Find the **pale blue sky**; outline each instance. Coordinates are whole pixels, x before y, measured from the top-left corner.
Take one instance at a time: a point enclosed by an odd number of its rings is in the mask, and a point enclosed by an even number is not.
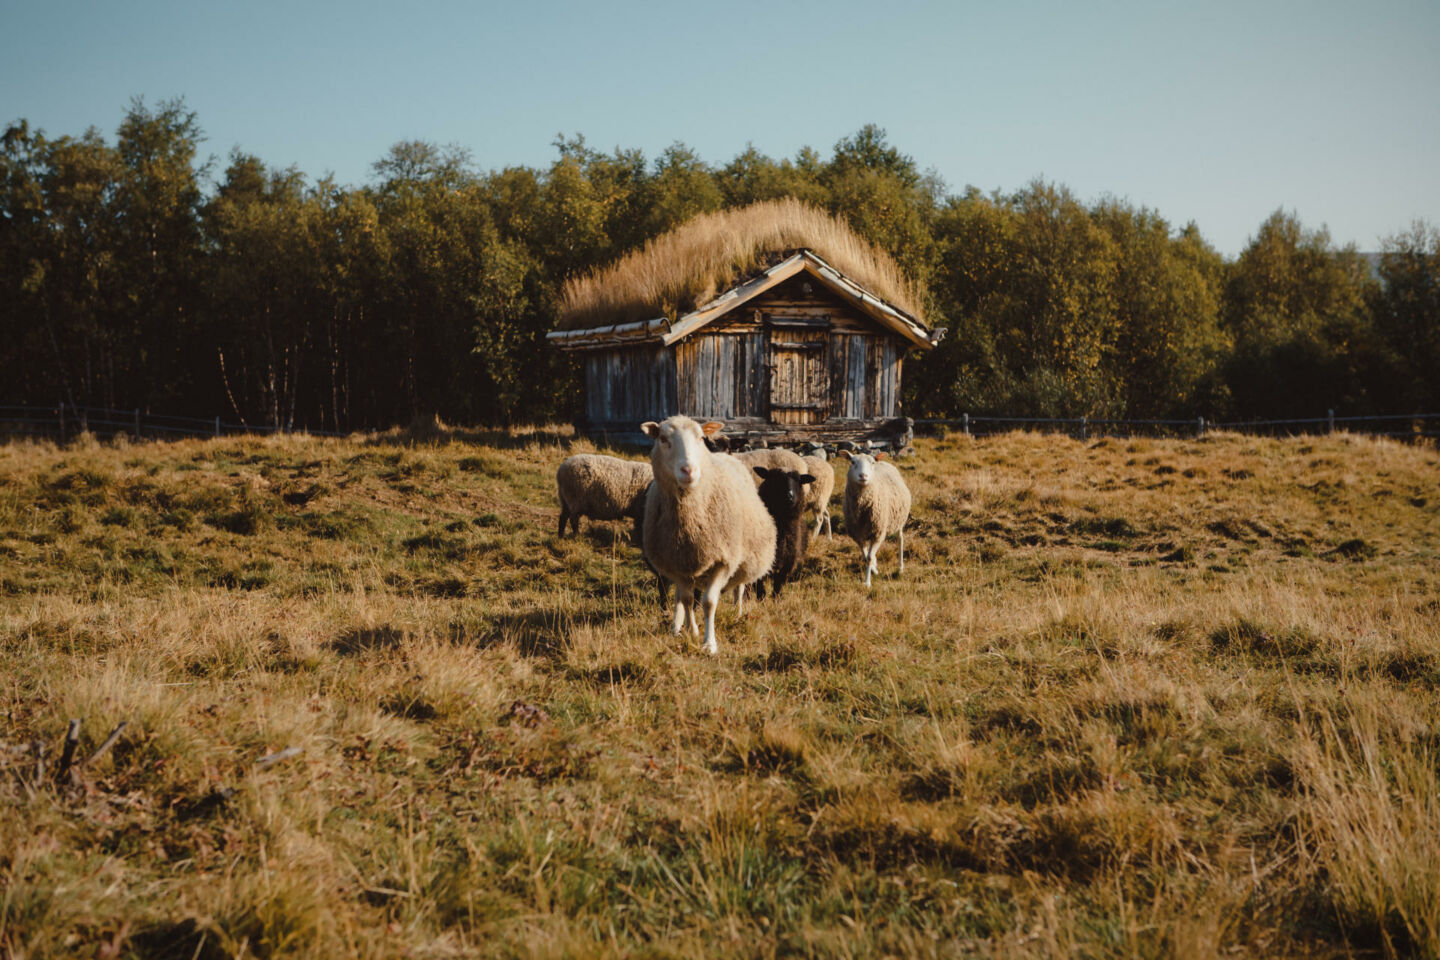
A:
[[[1440,222],[1440,2],[916,3],[901,0],[819,3],[383,3],[0,0],[0,124],[24,117],[51,135],[78,134],[92,124],[112,136],[131,97],[185,97],[209,136],[204,148],[222,159],[236,145],[274,164],[359,184],[392,142],[415,138],[467,146],[481,168],[550,163],[556,133],[582,133],[596,148],[639,147],[650,157],[678,139],[718,166],[752,144],[779,158],[810,144],[827,157],[835,141],[872,122],[888,129],[890,142],[942,176],[951,189],[1014,190],[1038,175],[1067,185],[1084,201],[1110,194],[1155,208],[1177,227],[1192,219],[1222,252],[1234,256],[1266,216],[1280,206],[1366,251],[1416,218]]]

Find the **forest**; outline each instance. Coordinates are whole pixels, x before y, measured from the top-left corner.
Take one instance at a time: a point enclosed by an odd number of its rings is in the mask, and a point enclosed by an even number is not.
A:
[[[0,355],[0,405],[96,406],[233,418],[252,425],[346,431],[438,418],[454,423],[500,425],[565,421],[578,413],[577,369],[547,343],[563,281],[605,264],[696,214],[782,197],[796,197],[839,215],[891,256],[924,291],[927,320],[950,331],[941,348],[907,365],[905,410],[918,418],[970,415],[1237,418],[1430,412],[1440,409],[1440,228],[1422,221],[1402,226],[1373,252],[1343,246],[1282,208],[1267,217],[1234,260],[1217,252],[1194,222],[1177,227],[1155,210],[1110,197],[1085,204],[1061,184],[1036,179],[1012,193],[954,190],[870,125],[837,142],[827,157],[809,147],[780,160],[748,148],[717,166],[678,142],[651,159],[632,149],[596,150],[580,136],[558,136],[550,167],[478,170],[466,148],[419,141],[399,142],[373,164],[370,183],[348,186],[236,150],[222,162],[206,156],[200,118],[179,99],[153,104],[132,100],[111,141],[97,130],[52,137],[19,119],[7,125],[0,148],[0,315],[7,347]]]

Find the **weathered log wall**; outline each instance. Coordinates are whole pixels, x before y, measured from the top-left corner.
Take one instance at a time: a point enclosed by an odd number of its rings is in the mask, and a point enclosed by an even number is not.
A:
[[[652,345],[595,350],[586,355],[587,420],[595,428],[613,430],[679,412],[700,419],[724,420],[732,431],[782,438],[842,437],[865,433],[900,415],[901,362],[907,343],[802,273],[668,348]]]

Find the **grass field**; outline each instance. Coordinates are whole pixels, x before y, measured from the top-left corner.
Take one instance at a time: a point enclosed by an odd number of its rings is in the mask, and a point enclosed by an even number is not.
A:
[[[624,526],[588,523],[579,538],[556,538],[553,471],[562,456],[595,448],[560,431],[469,436],[229,439],[136,446],[90,442],[0,448],[0,957],[447,956],[1440,956],[1440,454],[1365,438],[1080,441],[1033,435],[923,440],[902,469],[916,497],[905,577],[896,580],[893,543],[868,594],[850,540],[821,541],[783,600],[721,609],[719,658],[702,657],[692,637],[674,638]],[[81,758],[125,720],[119,739],[93,762],[57,776],[68,720],[79,717]]]

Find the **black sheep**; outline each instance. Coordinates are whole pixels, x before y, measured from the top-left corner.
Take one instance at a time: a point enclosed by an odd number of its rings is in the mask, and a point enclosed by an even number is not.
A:
[[[759,489],[759,495],[775,522],[777,531],[775,559],[769,575],[774,595],[778,597],[784,584],[788,581],[798,567],[808,547],[809,526],[804,519],[805,499],[803,485],[816,482],[812,474],[755,466],[754,470],[762,479]],[[755,590],[758,600],[765,597],[765,577],[755,582]]]

